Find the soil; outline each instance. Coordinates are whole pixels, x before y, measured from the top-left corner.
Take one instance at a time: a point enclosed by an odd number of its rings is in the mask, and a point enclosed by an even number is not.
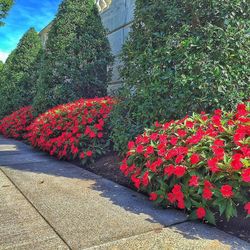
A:
[[[132,184],[129,178],[124,176],[120,170],[119,167],[120,158],[114,153],[109,153],[109,154],[101,158],[94,163],[89,164],[82,166],[77,161],[77,165],[87,170],[103,177],[131,189],[136,190]],[[246,213],[243,208],[244,207],[239,207],[238,214],[237,218],[233,218],[228,222],[225,217],[220,217],[222,216],[217,215],[217,223],[216,227],[226,232],[242,239],[250,243],[250,218],[246,219]]]

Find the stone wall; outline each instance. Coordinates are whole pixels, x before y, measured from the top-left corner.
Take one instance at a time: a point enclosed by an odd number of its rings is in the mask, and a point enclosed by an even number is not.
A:
[[[119,76],[118,68],[120,64],[119,57],[123,45],[128,36],[130,29],[134,16],[135,0],[97,0],[97,5],[100,11],[100,13],[104,27],[108,30],[108,38],[111,46],[112,52],[115,57],[115,61],[113,70],[112,79],[109,86],[109,93],[114,91],[122,84],[121,80]]]

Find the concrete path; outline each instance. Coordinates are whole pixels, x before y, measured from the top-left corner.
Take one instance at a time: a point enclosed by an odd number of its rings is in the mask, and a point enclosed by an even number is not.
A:
[[[183,213],[171,209],[163,210],[156,208],[144,196],[69,163],[57,161],[43,153],[38,152],[26,145],[20,142],[0,137],[0,249],[107,249],[127,249],[131,250],[142,249],[146,250],[157,249],[250,249],[250,244],[217,229],[200,223],[188,222]]]

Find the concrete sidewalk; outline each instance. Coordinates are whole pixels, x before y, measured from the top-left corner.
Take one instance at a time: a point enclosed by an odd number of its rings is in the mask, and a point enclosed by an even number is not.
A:
[[[36,151],[30,147],[20,142],[0,137],[0,249],[119,249],[158,249],[250,249],[250,244],[217,229],[200,223],[188,222],[183,213],[171,209],[165,210],[157,209],[142,195],[80,168],[69,163],[58,161],[42,153]]]

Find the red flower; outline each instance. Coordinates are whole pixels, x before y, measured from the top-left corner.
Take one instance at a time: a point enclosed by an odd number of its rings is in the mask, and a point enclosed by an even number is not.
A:
[[[234,194],[232,190],[232,186],[228,185],[223,185],[220,190],[223,197],[226,198],[231,198]]]
[[[131,176],[131,179],[134,185],[137,189],[139,189],[141,181],[138,177],[137,179],[137,174],[136,176],[135,174]]]
[[[218,164],[218,159],[217,158],[213,158],[209,160],[208,161],[208,166],[211,171],[211,172],[215,173],[219,171]]]
[[[136,152],[140,154],[141,153],[142,153],[144,149],[143,145],[138,145],[136,148]]]
[[[97,135],[98,138],[102,138],[103,137],[103,133],[102,132],[98,132]]]
[[[206,200],[211,200],[211,199],[213,195],[212,191],[208,188],[206,186],[203,190],[203,192],[202,197]]]
[[[214,146],[223,147],[225,143],[224,141],[220,139],[216,139],[213,144]]]
[[[171,202],[169,203],[174,203],[176,200],[176,198],[174,194],[173,193],[169,193],[167,194],[168,200]]]
[[[174,169],[174,173],[177,177],[181,177],[185,174],[186,170],[186,167],[184,166],[176,166],[175,171]]]
[[[175,163],[178,164],[179,164],[184,160],[185,156],[183,155],[178,155],[176,158]]]
[[[250,215],[250,202],[247,202],[244,207],[244,208],[247,212],[248,215]]]
[[[149,200],[153,201],[157,200],[158,196],[155,192],[152,192],[151,194],[150,192],[150,196]]]
[[[149,180],[149,173],[150,172],[146,171],[143,176],[142,179],[142,183],[144,187],[148,186]]]
[[[192,186],[196,187],[200,184],[198,183],[199,177],[197,176],[191,176],[190,180],[189,181],[189,186]]]
[[[83,159],[85,158],[85,155],[83,151],[80,155],[80,158]]]
[[[174,165],[170,164],[172,165],[168,165],[168,166],[164,168],[164,175],[166,175],[166,173],[169,177],[174,174],[175,170],[175,169]]]
[[[129,151],[130,150],[134,148],[135,146],[135,145],[134,141],[129,141],[128,146]]]
[[[176,145],[178,141],[178,137],[172,136],[170,140],[170,142],[172,145]]]
[[[181,209],[185,209],[185,205],[184,200],[179,200],[177,204],[178,208]]]
[[[90,157],[93,155],[93,152],[91,151],[87,151],[86,154],[89,158]]]
[[[186,127],[189,128],[193,128],[194,126],[194,122],[188,121],[186,121]]]
[[[146,149],[146,154],[153,154],[154,152],[154,147],[152,146],[148,146]]]
[[[237,115],[240,116],[246,116],[247,114],[246,105],[244,104],[238,104],[237,109]]]
[[[198,154],[193,154],[190,158],[191,165],[192,163],[193,165],[199,163],[200,159],[200,155]]]
[[[177,132],[177,134],[181,137],[185,137],[187,133],[185,130],[179,129]]]
[[[232,160],[231,165],[233,169],[237,171],[241,169],[243,167],[243,163],[241,162],[241,158],[245,157],[244,156],[240,154],[234,154],[232,158]]]
[[[246,168],[248,169],[244,169],[242,172],[242,180],[245,182],[250,182],[250,168]]]
[[[199,219],[203,219],[206,215],[206,211],[203,207],[199,207],[196,211],[197,218]]]
[[[158,133],[153,133],[150,135],[150,139],[154,141],[156,141],[158,137]]]

